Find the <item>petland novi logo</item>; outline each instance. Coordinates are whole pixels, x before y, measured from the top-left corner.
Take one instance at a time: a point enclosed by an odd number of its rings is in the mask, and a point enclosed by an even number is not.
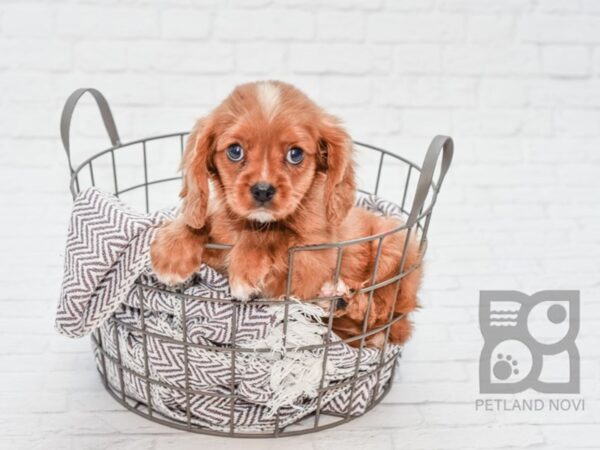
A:
[[[579,291],[542,291],[530,296],[517,291],[482,291],[480,295],[479,322],[484,344],[480,357],[479,371],[480,393],[516,394],[530,388],[542,393],[580,393],[580,360],[575,340],[579,330]]]
[[[530,296],[517,291],[480,291],[479,323],[484,342],[479,361],[479,382],[481,394],[515,394],[531,389],[543,394],[578,394],[580,390],[580,357],[575,341],[579,330],[580,320],[580,292],[571,290],[541,291]],[[476,408],[487,410],[493,409],[512,410],[516,409],[507,407],[506,399],[488,399],[476,400]],[[546,403],[541,398],[531,404],[536,406],[529,409],[525,404],[523,409],[537,410]],[[510,400],[511,404],[523,402],[519,398]],[[584,404],[581,398],[579,405],[584,409]],[[554,403],[548,401],[548,409]]]

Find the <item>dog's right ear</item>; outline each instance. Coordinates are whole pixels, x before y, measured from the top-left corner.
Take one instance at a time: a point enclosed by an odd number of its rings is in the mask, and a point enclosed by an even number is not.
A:
[[[209,116],[197,121],[188,138],[181,165],[181,169],[183,173],[183,184],[180,196],[183,200],[181,211],[181,216],[187,225],[196,229],[201,229],[205,224],[208,205],[209,191],[208,177],[210,160],[213,152],[215,139],[213,122]]]

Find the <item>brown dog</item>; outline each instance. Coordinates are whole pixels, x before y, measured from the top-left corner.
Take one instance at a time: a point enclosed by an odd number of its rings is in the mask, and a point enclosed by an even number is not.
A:
[[[355,189],[351,139],[337,119],[325,112],[292,85],[273,81],[244,84],[238,87],[208,116],[198,121],[188,139],[182,164],[183,175],[182,206],[179,217],[159,229],[150,249],[153,268],[159,279],[168,284],[179,283],[191,276],[203,262],[229,275],[231,294],[242,301],[259,296],[278,298],[285,294],[288,271],[288,250],[292,247],[333,242],[368,235],[375,230],[398,225],[353,207]],[[336,249],[297,252],[294,256],[291,295],[306,299],[317,298],[323,285],[333,279],[337,256]],[[355,246],[344,255],[342,278],[351,285],[362,285],[374,257],[364,244]],[[417,279],[410,288],[402,287],[398,302],[394,302],[392,288],[379,289],[373,303],[383,302],[382,307],[373,307],[368,326],[376,326],[384,319],[382,311],[395,303],[407,303],[399,309],[408,311],[416,305]],[[387,237],[377,278],[385,277],[398,268],[403,239],[399,232]],[[347,335],[359,335],[348,325],[350,321],[358,323],[364,310],[365,299],[359,294],[350,298],[342,327]],[[230,251],[203,249],[207,241],[234,244]],[[409,335],[400,333],[394,340],[403,341]],[[410,246],[413,260],[417,252]]]

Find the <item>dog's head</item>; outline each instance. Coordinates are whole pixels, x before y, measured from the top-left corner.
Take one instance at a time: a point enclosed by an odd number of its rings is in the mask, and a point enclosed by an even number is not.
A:
[[[336,118],[326,113],[295,87],[281,82],[269,81],[240,85],[208,116],[198,121],[188,140],[182,165],[184,176],[182,213],[187,224],[195,229],[204,226],[209,192],[208,179],[212,179],[219,194],[233,215],[243,219],[265,223],[285,220],[293,216],[312,189],[322,189],[323,211],[328,221],[333,224],[341,222],[353,204],[355,183],[352,162],[352,141]]]

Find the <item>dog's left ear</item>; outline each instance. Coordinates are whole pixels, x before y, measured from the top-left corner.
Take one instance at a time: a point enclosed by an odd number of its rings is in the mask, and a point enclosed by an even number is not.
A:
[[[354,204],[355,198],[355,180],[352,155],[353,151],[352,140],[337,118],[324,113],[319,130],[320,135],[319,146],[320,155],[326,172],[325,193],[325,202],[327,217],[332,224],[337,225],[341,223]]]

